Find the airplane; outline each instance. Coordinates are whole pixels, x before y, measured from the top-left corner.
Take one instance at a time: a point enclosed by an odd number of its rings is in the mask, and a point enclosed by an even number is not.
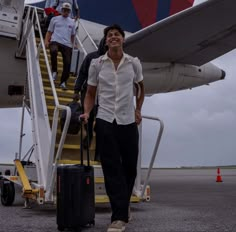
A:
[[[78,0],[81,13],[81,21],[95,42],[102,38],[103,27],[117,22],[127,31],[124,51],[133,56],[137,56],[142,62],[146,95],[190,89],[224,79],[226,74],[223,70],[209,62],[235,48],[235,29],[236,16],[234,11],[236,4],[235,0],[209,0],[192,8],[194,0],[152,0],[144,2],[136,0],[125,0],[113,1],[112,6],[109,0],[102,0],[97,3],[88,4],[88,0]],[[16,4],[17,13],[1,14],[2,4],[0,10],[0,75],[0,107],[5,108],[22,106],[22,95],[28,95],[31,109],[34,145],[31,151],[35,153],[38,178],[37,190],[41,193],[38,200],[41,204],[44,200],[44,190],[46,194],[46,201],[51,199],[52,184],[55,179],[53,162],[56,145],[58,154],[63,150],[70,149],[75,144],[67,144],[63,147],[65,140],[56,141],[58,114],[54,112],[53,119],[49,115],[44,93],[42,86],[42,79],[36,78],[42,76],[38,71],[39,64],[35,54],[37,49],[35,45],[35,37],[27,42],[27,60],[22,56],[23,48],[21,41],[25,42],[21,35],[22,26],[21,21],[24,11],[24,0],[0,0],[0,4],[4,3]],[[27,2],[37,7],[43,7],[45,1],[32,1]],[[48,105],[53,109],[60,104]],[[21,170],[21,163],[17,161],[17,167]],[[33,59],[35,64],[34,69],[31,67]],[[30,89],[25,84],[27,79],[29,83]],[[224,17],[220,17],[223,12],[227,12]],[[26,34],[28,28],[22,27]],[[30,75],[26,79],[28,71],[31,71]],[[145,183],[142,192],[146,190]],[[48,124],[53,121],[52,127]],[[52,88],[56,86],[52,84]],[[9,4],[8,7],[13,7]]]
[[[236,5],[235,0],[209,0],[193,7],[194,0],[156,0],[145,2],[134,0],[125,0],[115,1],[111,4],[109,0],[101,0],[98,5],[93,1],[89,5],[87,0],[78,0],[81,14],[81,20],[92,37],[95,41],[99,41],[102,36],[103,28],[107,25],[114,23],[120,24],[127,32],[127,37],[124,46],[124,51],[131,55],[139,57],[143,66],[144,79],[146,95],[151,95],[159,93],[164,93],[193,88],[211,83],[225,78],[225,71],[208,62],[234,49],[235,23],[236,17],[233,10]],[[6,77],[0,79],[1,83],[0,100],[0,107],[14,107],[21,106],[21,100],[24,87],[24,83],[26,72],[26,64],[23,60],[18,60],[14,70],[9,70],[2,62],[0,65],[2,72]],[[1,44],[1,58],[7,57],[11,41],[6,41],[6,38],[1,38],[5,42]],[[45,1],[29,0],[24,2],[39,7],[44,7]],[[14,92],[19,94],[11,94],[11,88],[16,90]],[[224,17],[220,17],[224,11]],[[8,43],[7,49],[4,44]],[[17,73],[12,71],[17,70]]]

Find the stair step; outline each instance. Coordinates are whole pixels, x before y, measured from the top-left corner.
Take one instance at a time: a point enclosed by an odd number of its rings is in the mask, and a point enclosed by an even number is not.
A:
[[[46,66],[46,65],[45,61],[44,56],[41,56],[39,60],[40,65],[45,66]],[[58,65],[58,67],[63,67],[63,61],[61,57],[58,57],[57,63]],[[51,63],[50,54],[48,57],[49,65]]]
[[[53,105],[47,105],[47,108],[50,110],[54,110],[55,108],[55,106]]]
[[[109,201],[109,199],[107,195],[95,195],[95,203],[108,203]],[[136,203],[141,201],[141,198],[140,198],[136,196],[131,196],[131,198],[130,202]]]
[[[78,144],[64,144],[63,149],[68,149],[75,150],[80,149],[80,145]],[[94,144],[91,144],[90,149],[90,151],[95,151],[95,149],[96,149]],[[56,148],[58,148],[59,144],[56,144]],[[79,134],[77,135],[71,135],[74,136],[79,136]]]
[[[71,96],[68,97],[71,97],[74,93],[74,91],[70,90],[65,91],[65,90],[60,89],[62,88],[57,88],[56,86],[56,90],[58,94],[65,94],[65,93]],[[50,91],[48,92],[52,91],[51,87],[46,87],[48,86],[44,87],[45,92],[46,91]]]
[[[109,199],[107,195],[95,195],[95,203],[109,203]]]
[[[49,49],[46,49],[46,53],[47,53],[49,60],[50,58],[50,53]],[[58,54],[57,58],[62,59],[62,56],[60,52],[58,52]],[[43,57],[44,57],[44,54],[42,49],[40,52],[40,56]]]
[[[40,65],[41,71],[46,71],[46,73],[48,69],[47,68],[46,64],[44,63],[42,64],[41,62]],[[62,73],[63,68],[62,65],[62,64],[58,66],[57,71],[60,73]],[[58,61],[58,63],[63,63],[59,61]]]
[[[78,144],[64,144],[63,147],[63,149],[70,149],[75,150],[80,149],[80,145]],[[58,148],[59,144],[56,144],[56,148]]]
[[[104,177],[95,177],[95,183],[99,184],[103,184],[104,182]]]
[[[52,121],[53,120],[53,116],[49,116],[49,120]],[[60,120],[60,117],[57,119]]]
[[[58,96],[62,96],[66,97],[71,98],[72,101],[72,97],[74,93],[74,92],[73,90],[69,90],[69,89],[65,91],[66,90],[62,90],[61,88],[56,88],[56,91]],[[53,94],[52,93],[52,88],[48,86],[49,87],[45,86],[44,89],[45,93]]]
[[[79,160],[59,160],[58,163],[61,164],[70,165],[81,164],[81,161]],[[101,166],[100,162],[96,161],[90,160],[90,165],[96,167],[101,167]],[[84,160],[84,163],[87,164],[87,160]]]
[[[75,82],[75,78],[71,76],[70,77],[67,82],[67,87],[71,88],[69,89],[68,90],[72,89],[71,90],[75,89],[74,88]],[[49,74],[44,73],[46,76],[47,74],[46,78],[44,75],[43,80],[43,82],[46,84],[50,85],[50,80],[49,82],[48,75]],[[55,87],[59,89],[59,79],[54,82],[55,83]],[[42,73],[43,75],[43,71]]]
[[[58,97],[59,102],[62,103],[62,102],[67,104],[68,103],[69,103],[73,100],[70,98],[62,97]],[[47,101],[48,100],[54,101],[54,97],[52,96],[45,95],[47,96],[45,96]]]

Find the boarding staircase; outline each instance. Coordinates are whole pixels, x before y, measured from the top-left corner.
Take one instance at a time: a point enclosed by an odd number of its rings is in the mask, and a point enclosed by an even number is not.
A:
[[[27,92],[23,102],[22,118],[21,133],[23,134],[24,109],[26,109],[30,112],[32,125],[33,145],[29,154],[35,156],[35,175],[27,172],[27,165],[22,166],[22,155],[20,151],[17,155],[15,162],[16,168],[19,175],[8,177],[4,177],[15,183],[23,186],[23,196],[26,200],[26,205],[32,199],[37,200],[39,204],[50,203],[55,203],[55,185],[56,169],[58,165],[67,165],[80,164],[80,133],[77,135],[68,135],[67,131],[71,114],[70,109],[67,104],[72,101],[73,90],[76,77],[76,73],[72,74],[67,83],[68,90],[62,90],[59,86],[59,80],[62,70],[62,57],[58,55],[58,79],[53,82],[50,66],[50,59],[49,51],[45,47],[40,25],[40,14],[42,18],[43,13],[38,9],[28,6],[25,12],[23,32],[21,42],[19,46],[21,50],[17,52],[19,57],[23,51],[22,47],[26,47],[27,71],[28,69],[27,81],[28,85]],[[163,124],[159,119],[145,116],[147,118],[160,121],[161,125],[157,140],[146,178],[143,185],[141,185],[141,156],[139,156],[138,167],[138,174],[134,191],[131,201],[136,202],[150,199],[150,194],[148,181],[163,131]],[[95,150],[95,133],[90,149],[90,164],[93,165],[95,174],[95,203],[105,203],[109,201],[105,191],[103,174],[100,163],[94,160]],[[82,23],[78,21],[78,32],[76,36],[76,41],[73,49],[80,49],[79,65],[88,52],[91,52],[97,49],[96,45],[85,28]],[[63,109],[67,111],[67,118],[63,130],[60,127],[60,115]],[[23,158],[27,158],[27,153]]]
[[[63,109],[58,112],[56,110],[57,100],[59,105],[66,107],[66,105],[72,101],[74,90],[73,92],[77,72],[71,74],[67,82],[67,90],[64,90],[59,87],[61,72],[62,74],[63,64],[62,57],[59,52],[58,59],[58,79],[52,83],[51,76],[49,50],[44,48],[42,35],[39,28],[38,33],[39,37],[35,37],[35,41],[36,47],[41,47],[39,54],[39,65],[42,81],[42,90],[43,90],[45,99],[42,99],[45,103],[47,110],[47,115],[50,129],[52,132],[52,138],[55,142],[50,149],[50,157],[51,169],[53,166],[53,170],[48,176],[48,195],[46,195],[46,200],[55,199],[55,193],[54,189],[55,181],[55,170],[57,165],[68,165],[79,164],[81,163],[80,150],[80,133],[77,135],[71,135],[66,133],[67,128],[65,126],[64,130],[61,130],[60,123],[60,115]],[[95,176],[95,190],[96,194],[95,199],[96,203],[108,202],[108,198],[105,192],[103,173],[99,162],[94,161],[95,149],[95,134],[90,147],[90,164],[94,166]],[[77,30],[84,31],[80,35],[80,39],[78,31],[73,49],[73,52],[79,55],[79,63],[77,70],[79,69],[81,62],[88,52],[96,51],[97,47],[81,23],[77,22]],[[78,46],[81,50],[77,53],[75,51]],[[83,163],[87,163],[86,159]],[[84,155],[86,152],[84,149]],[[32,36],[34,40],[33,33]]]
[[[65,140],[63,146],[61,153],[60,158],[57,159],[57,165],[65,165],[80,164],[81,157],[80,156],[80,132],[78,135],[74,135],[66,134]],[[42,76],[43,86],[47,108],[48,116],[51,130],[52,128],[55,108],[54,99],[50,82],[48,78],[49,76],[47,68],[45,63],[45,59],[42,50],[40,53],[40,68]],[[101,171],[101,167],[99,162],[94,161],[95,149],[95,133],[90,148],[90,164],[94,166],[96,178],[95,179],[95,184],[100,186],[94,189],[98,190],[98,188],[100,193],[102,189],[104,194],[96,194],[96,202],[104,202],[109,201],[105,195],[104,186],[103,187],[104,181]],[[62,90],[59,86],[59,78],[54,82],[57,95],[60,105],[66,105],[71,102],[74,92],[73,90],[75,82],[76,77],[74,75],[70,75],[67,85],[68,90]],[[62,135],[62,132],[60,126],[60,115],[58,119],[58,124],[56,134],[55,154],[58,151],[60,139]],[[58,77],[62,76],[61,75],[62,69],[62,58],[59,54],[58,61]],[[85,159],[83,163],[88,163]],[[85,154],[87,151],[84,150],[83,153]],[[35,40],[39,43],[39,39]],[[48,50],[47,53],[48,56]]]
[[[47,66],[47,62],[48,60],[50,65],[50,57],[48,48],[46,51],[47,57],[45,57],[42,49],[39,56],[39,61],[42,78],[43,88],[44,90],[50,127],[52,130],[54,116],[55,106],[53,93],[51,83],[49,79],[50,74],[50,70]],[[65,140],[63,146],[60,156],[54,163],[57,163],[57,165],[65,165],[80,164],[81,160],[80,153],[80,132],[78,135],[74,135],[66,134]],[[94,161],[95,153],[95,138],[96,134],[94,134],[92,142],[89,150],[90,154],[90,164],[93,165],[95,173],[95,203],[104,203],[109,201],[107,196],[105,192],[104,179],[101,167],[100,162]],[[67,82],[67,86],[68,90],[64,90],[59,87],[60,82],[59,81],[62,71],[63,64],[61,54],[58,57],[58,77],[54,84],[59,102],[62,105],[66,105],[71,102],[73,97],[74,91],[73,91],[76,78],[76,73],[70,75],[70,77]],[[77,29],[78,30],[75,42],[75,46],[80,48],[79,56],[79,60],[83,60],[87,53],[97,50],[97,46],[96,45],[90,36],[83,24],[78,21],[77,24],[78,24]],[[56,134],[55,154],[58,151],[60,144],[59,144],[62,133],[59,121],[60,115],[58,119],[58,124]],[[132,199],[133,202],[138,202],[140,198],[133,196]],[[38,47],[41,42],[40,38],[36,38],[36,43]],[[79,62],[78,69],[79,69],[81,62]],[[85,165],[88,160],[84,160]],[[87,153],[84,149],[83,154]]]

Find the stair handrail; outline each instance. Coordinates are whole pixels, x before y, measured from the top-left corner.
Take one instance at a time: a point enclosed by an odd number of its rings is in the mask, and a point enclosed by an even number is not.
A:
[[[99,49],[98,48],[96,44],[92,38],[89,33],[86,29],[81,21],[82,20],[78,20],[79,27],[80,26],[81,26],[85,32],[87,37],[88,37],[90,41],[94,47],[95,50]]]
[[[25,16],[23,25],[22,32],[18,47],[16,52],[16,56],[19,57],[21,57],[26,44],[26,42],[28,38],[31,28],[33,25],[33,20],[35,12],[33,12],[33,14],[30,20],[30,14],[31,10],[30,6],[27,6],[28,8],[26,16]]]
[[[44,56],[47,69],[52,90],[53,98],[54,98],[55,106],[52,125],[51,136],[51,141],[50,148],[49,152],[48,172],[45,190],[46,190],[46,200],[51,198],[51,195],[55,178],[56,169],[57,163],[61,156],[61,154],[67,133],[71,116],[71,111],[70,107],[63,105],[60,104],[57,95],[56,90],[52,76],[51,68],[50,67],[47,54],[41,29],[39,19],[37,12],[37,8],[33,7],[35,12],[36,22],[38,26],[38,30],[40,38],[40,42],[38,50],[38,58],[41,49],[43,50],[43,54]],[[59,116],[59,111],[62,110],[66,110],[67,114],[66,113],[66,118],[63,130],[62,131],[60,140],[56,155],[56,157],[54,160],[55,165],[53,165],[53,160],[55,149],[56,140],[57,128]],[[50,174],[49,170],[52,170]],[[52,169],[53,166],[53,171]]]
[[[84,51],[82,52],[86,55],[85,56],[88,54],[84,46],[83,45],[83,44],[80,39],[78,35],[76,33],[76,37],[75,37],[77,42],[79,43],[79,47]]]
[[[151,116],[142,115],[142,118],[159,121],[160,125],[159,131],[156,142],[154,148],[151,158],[149,166],[147,176],[146,174],[146,178],[142,187],[141,196],[141,198],[142,200],[145,193],[146,188],[148,184],[150,176],[154,163],[160,143],[164,128],[164,124],[162,120],[157,117]]]
[[[76,33],[74,42],[73,46],[73,50],[77,47],[74,45],[79,45],[79,48],[82,49],[82,50],[86,57],[87,53],[88,54],[84,46],[83,45],[83,44],[79,37],[79,29],[80,19],[77,19],[76,22]]]
[[[74,49],[78,49],[78,47],[80,51],[79,56],[79,61],[77,65],[75,74],[77,75],[78,73],[78,71],[84,59],[87,55],[90,52],[94,51],[98,49],[96,44],[88,32],[85,28],[83,24],[81,23],[80,19],[77,19],[76,24],[76,34],[73,46],[73,52],[74,50]],[[85,41],[85,39],[82,40],[80,34],[81,29],[84,30],[84,31],[86,35],[85,37],[89,39],[90,44],[92,44],[92,50],[90,49],[86,49],[85,45],[84,47]]]

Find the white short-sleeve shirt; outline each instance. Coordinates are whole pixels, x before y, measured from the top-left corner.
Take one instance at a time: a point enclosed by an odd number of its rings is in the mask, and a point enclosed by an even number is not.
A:
[[[74,36],[76,32],[75,29],[75,24],[74,20],[69,17],[64,17],[60,15],[60,16],[53,17],[49,25],[48,31],[52,32],[51,42],[52,41],[54,41],[69,47],[72,47],[71,37],[73,34]]]
[[[97,86],[97,90],[98,102],[99,106],[98,109],[97,118],[99,118],[109,122],[116,120],[117,124],[126,125],[135,122],[134,101],[134,96],[133,87],[135,82],[139,82],[143,80],[142,69],[141,63],[138,58],[134,58],[124,53],[117,70],[115,70],[115,67],[112,61],[106,53],[104,56],[92,60],[89,71],[88,84],[92,86]]]

